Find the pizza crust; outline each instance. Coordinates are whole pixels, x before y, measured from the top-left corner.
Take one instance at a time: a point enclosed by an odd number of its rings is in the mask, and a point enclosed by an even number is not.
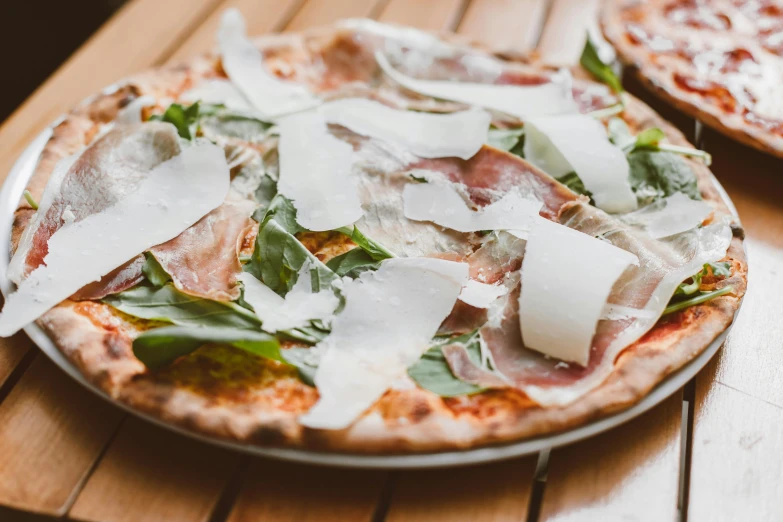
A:
[[[132,337],[156,324],[131,318],[102,303],[65,301],[46,314],[37,322],[86,378],[111,397],[140,412],[200,434],[241,443],[357,453],[394,453],[453,450],[514,441],[567,429],[616,412],[641,400],[655,385],[699,354],[731,323],[745,289],[747,269],[742,243],[741,228],[737,222],[729,256],[735,268],[732,278],[720,284],[733,284],[736,292],[672,315],[621,354],[609,379],[573,404],[558,408],[541,408],[516,389],[496,390],[466,397],[444,398],[412,385],[391,390],[351,427],[341,431],[315,430],[300,426],[296,419],[317,401],[317,391],[301,382],[292,367],[226,347],[206,346],[156,374],[148,372],[131,352]],[[40,193],[56,161],[82,148],[133,97],[150,93],[157,98],[174,98],[199,78],[218,75],[216,58],[206,55],[184,65],[156,70],[131,78],[119,90],[97,96],[78,107],[56,127],[30,184]],[[662,128],[672,143],[688,145],[682,134],[635,98],[629,97],[625,118],[632,130],[654,126]],[[733,219],[715,187],[711,171],[698,161],[686,159],[695,170],[704,199],[716,208],[716,219]],[[15,237],[23,228],[31,210],[22,202],[14,226]],[[260,39],[269,45],[295,41],[301,36],[285,35]]]

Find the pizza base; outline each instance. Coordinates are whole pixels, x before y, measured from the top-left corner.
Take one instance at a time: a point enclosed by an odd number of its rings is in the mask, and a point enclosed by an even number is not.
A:
[[[357,453],[403,453],[454,450],[515,441],[568,429],[608,415],[638,403],[659,382],[701,353],[732,321],[746,287],[747,266],[742,245],[742,230],[737,222],[728,256],[733,265],[733,277],[720,283],[733,285],[736,292],[669,316],[617,358],[614,371],[605,382],[575,402],[563,407],[541,408],[520,391],[512,389],[494,390],[466,397],[443,398],[412,384],[388,391],[363,417],[346,429],[337,431],[306,429],[296,421],[317,400],[318,392],[300,381],[294,368],[231,348],[207,345],[153,375],[132,354],[132,337],[156,324],[127,316],[103,303],[64,301],[37,321],[58,347],[91,383],[131,408],[161,420],[210,437],[247,444]],[[77,107],[55,129],[30,182],[30,191],[38,199],[56,161],[81,148],[134,97],[145,94],[175,98],[197,79],[216,75],[218,61],[214,56],[202,56],[184,65],[157,69],[130,79],[114,92],[101,94]],[[625,118],[632,130],[654,126],[662,127],[671,143],[687,145],[683,135],[637,99],[629,97]],[[702,196],[716,207],[716,219],[730,215],[709,170],[699,162],[686,159],[696,172]],[[13,236],[17,239],[33,212],[23,200],[16,214]],[[271,44],[293,41],[294,34],[260,39]]]
[[[656,66],[645,48],[630,41],[626,35],[624,18],[622,12],[623,0],[611,0],[604,3],[601,21],[602,30],[606,38],[615,48],[622,63],[630,68],[630,72],[649,90],[679,110],[727,136],[744,144],[766,153],[783,158],[783,136],[745,121],[740,113],[728,113],[696,92],[688,92],[677,86],[672,77],[672,69],[668,67]],[[664,9],[664,0],[645,0],[644,7],[652,12]]]

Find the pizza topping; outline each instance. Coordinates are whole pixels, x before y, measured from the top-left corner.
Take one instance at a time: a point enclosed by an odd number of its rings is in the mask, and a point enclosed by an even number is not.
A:
[[[591,342],[605,304],[615,283],[629,266],[639,264],[638,258],[631,253],[591,236],[539,217],[535,222],[527,242],[522,268],[522,288],[519,304],[519,314],[524,345],[558,359],[587,366],[591,353]]]
[[[494,284],[488,284],[472,279],[471,278],[463,288],[459,296],[459,300],[467,304],[476,308],[488,308],[494,301],[508,292],[508,288],[502,285]]]
[[[142,268],[144,264],[144,256],[140,255],[103,276],[99,281],[88,284],[69,297],[73,300],[98,300],[112,294],[118,293],[133,287],[143,280]]]
[[[265,331],[272,333],[308,325],[311,320],[326,320],[331,316],[340,303],[331,286],[314,289],[311,274],[312,264],[307,260],[299,270],[296,282],[284,298],[280,296],[249,273],[243,273],[238,277],[244,286],[244,299],[253,309],[262,322],[262,326]],[[316,276],[315,281],[319,281]]]
[[[397,83],[410,90],[420,94],[486,108],[523,119],[535,116],[577,112],[577,106],[572,96],[570,75],[565,71],[561,74],[552,76],[550,82],[533,86],[503,85],[433,80],[421,80],[410,77],[394,69],[384,54],[377,52],[376,59],[385,73]]]
[[[623,152],[609,141],[605,130],[601,123],[588,116],[576,114],[533,118],[527,121],[524,149],[525,158],[555,178],[562,178],[574,171],[590,194],[598,207],[609,212],[627,212],[638,207],[629,180],[629,165]]]
[[[516,191],[509,192],[496,201],[473,211],[453,184],[447,182],[433,181],[435,182],[410,184],[406,185],[403,193],[404,213],[407,218],[418,221],[430,221],[441,226],[462,232],[473,232],[485,230],[515,230],[526,231],[543,205],[537,199],[522,196]]]
[[[154,106],[157,102],[155,98],[151,96],[140,96],[132,101],[120,111],[116,119],[117,123],[128,124],[135,124],[142,123],[143,119],[142,116],[143,110],[147,107]]]
[[[366,272],[344,286],[345,309],[332,320],[332,333],[316,347],[323,353],[314,380],[320,395],[319,401],[299,420],[303,425],[313,428],[340,429],[348,426],[385,393],[428,348],[440,324],[451,311],[458,296],[468,277],[468,268],[466,264],[427,258],[411,259],[395,258],[384,261],[376,272]]]
[[[218,46],[220,51],[223,69],[252,106],[266,119],[273,119],[282,115],[314,107],[320,102],[317,97],[313,96],[305,86],[279,79],[268,72],[261,53],[247,36],[245,22],[241,14],[237,9],[232,8],[224,11],[218,33]]]
[[[389,142],[423,158],[454,157],[469,159],[479,150],[486,139],[491,117],[484,110],[474,109],[448,114],[435,114],[394,109],[370,100],[351,98],[327,103],[320,108],[328,123],[341,125],[356,133]]]
[[[628,224],[641,228],[652,238],[662,238],[684,232],[700,225],[712,214],[713,210],[711,206],[705,202],[693,200],[681,192],[677,193],[657,201],[636,211],[623,215],[621,219]]]
[[[280,140],[278,150],[280,161],[280,178],[277,185],[280,193],[291,199],[297,211],[296,220],[303,228],[314,231],[331,230],[355,223],[363,214],[357,186],[351,174],[353,159],[353,150],[351,146],[330,134],[325,119],[321,114],[310,112],[285,117],[279,123]]]
[[[170,275],[175,286],[180,290],[191,295],[222,301],[231,301],[237,299],[240,293],[236,277],[242,271],[238,256],[239,245],[249,227],[254,226],[254,222],[250,218],[256,206],[254,202],[230,196],[224,202],[174,239],[150,249],[152,255],[164,271]]]
[[[585,46],[580,59],[580,64],[597,79],[610,87],[615,93],[622,93],[624,90],[621,82],[610,65],[606,64],[601,58],[598,51],[592,41],[590,36],[586,40]]]
[[[193,104],[199,102],[202,104],[217,105],[221,105],[230,110],[243,114],[254,115],[256,111],[246,98],[232,81],[221,79],[206,79],[197,84],[195,87],[183,93],[180,97],[181,101]]]
[[[33,271],[8,298],[0,320],[0,335],[11,335],[87,284],[97,280],[154,245],[162,243],[177,236],[222,202],[229,188],[229,175],[222,149],[204,142],[185,148],[179,155],[156,166],[137,184],[136,189],[102,210],[63,227],[52,234],[48,241],[44,264]],[[152,153],[153,144],[148,144],[146,150]]]

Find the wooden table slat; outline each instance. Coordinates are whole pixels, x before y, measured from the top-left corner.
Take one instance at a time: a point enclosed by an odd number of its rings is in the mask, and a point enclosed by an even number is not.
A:
[[[0,504],[30,511],[55,515],[62,515],[68,508],[73,496],[99,457],[102,450],[115,432],[124,414],[119,409],[83,388],[45,357],[41,356],[35,360],[0,406]]]
[[[399,473],[395,481],[395,487],[386,521],[391,522],[466,522],[483,521],[508,522],[526,520],[536,468],[536,458],[533,456],[499,463],[452,469],[412,471]]]
[[[27,353],[31,350],[36,349],[30,339],[24,333],[20,333],[8,338],[0,338],[0,389]]]
[[[620,427],[595,437],[566,447],[553,449],[550,455],[546,487],[544,491],[540,520],[563,522],[594,520],[674,521],[677,517],[681,439],[682,393],[677,393],[656,408]]]
[[[416,0],[389,0],[382,11],[378,18],[380,21],[411,26],[424,30],[441,31],[454,30],[458,24],[469,0],[430,0],[426,1]]]
[[[184,437],[134,417],[129,417],[79,495],[69,513],[70,518],[82,521],[97,522],[109,521],[116,522],[207,522],[232,472],[236,470],[240,458],[238,454]]]
[[[491,46],[494,50],[522,53],[535,48],[539,38],[548,8],[548,0],[472,0],[468,7],[458,28],[458,32]]]
[[[372,17],[384,4],[386,0],[307,0],[286,27],[285,31],[299,31],[305,29],[329,24],[345,18]]]

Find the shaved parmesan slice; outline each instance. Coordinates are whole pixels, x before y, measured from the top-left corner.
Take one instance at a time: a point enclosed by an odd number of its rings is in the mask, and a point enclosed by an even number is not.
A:
[[[508,288],[504,285],[498,284],[497,285],[482,283],[471,278],[463,288],[459,296],[460,300],[471,306],[484,309],[489,307],[494,301],[508,292]]]
[[[272,118],[285,114],[314,107],[320,103],[319,99],[311,94],[305,86],[280,80],[267,71],[261,53],[247,36],[245,22],[240,12],[232,7],[223,13],[217,39],[223,68],[231,80],[253,106],[266,118]]]
[[[622,305],[612,304],[606,304],[600,319],[617,321],[631,319],[655,319],[657,318],[654,311],[646,309],[640,309]]]
[[[526,159],[552,176],[558,178],[575,171],[587,190],[591,193],[597,207],[608,212],[621,213],[632,211],[637,208],[637,201],[629,182],[629,165],[624,153],[609,141],[606,130],[600,122],[588,116],[577,114],[533,118],[525,122],[525,131],[524,154]]]
[[[556,358],[586,366],[590,357],[591,342],[609,295],[615,282],[630,265],[638,265],[638,258],[633,254],[598,239],[542,218],[538,218],[527,241],[522,267],[522,282],[519,309],[522,337],[526,347]]]
[[[323,352],[314,380],[320,395],[318,402],[299,420],[305,426],[324,429],[341,429],[347,427],[384,394],[428,348],[441,323],[451,311],[462,287],[468,281],[468,264],[429,258],[394,258],[384,261],[376,272],[363,272],[360,277],[346,284],[343,290],[346,308],[332,321],[332,334],[315,347]]]
[[[219,105],[223,105],[228,109],[241,113],[254,114],[257,112],[242,93],[231,81],[222,79],[208,79],[200,82],[193,88],[183,93],[180,97],[181,102],[194,103],[198,101],[206,104]]]
[[[239,275],[238,279],[244,284],[244,299],[252,306],[255,313],[262,320],[262,328],[269,333],[305,326],[312,320],[325,320],[329,318],[340,303],[339,299],[330,288],[324,288],[317,292],[313,293],[311,279],[311,263],[307,260],[298,273],[298,278],[292,289],[283,298],[252,275],[245,272]]]
[[[383,54],[377,51],[375,56],[379,65],[390,78],[407,89],[424,95],[486,108],[512,115],[524,120],[536,116],[577,112],[578,109],[571,92],[570,76],[566,71],[559,76],[553,76],[552,82],[540,85],[530,86],[504,85],[415,79],[395,70]]]
[[[117,122],[125,124],[129,124],[142,123],[142,111],[145,107],[154,106],[157,102],[155,98],[148,95],[137,97],[132,101],[119,112],[117,118]]]
[[[491,118],[486,111],[475,109],[449,114],[436,114],[395,109],[367,99],[344,99],[325,104],[320,109],[328,122],[341,125],[356,133],[375,138],[394,144],[422,158],[457,157],[467,160],[474,155],[486,141]]]
[[[517,191],[508,192],[499,200],[476,211],[470,209],[453,184],[442,182],[407,184],[403,191],[404,216],[415,221],[430,221],[441,226],[462,232],[472,232],[484,230],[527,230],[542,207],[542,203],[536,199],[521,196]]]
[[[297,211],[296,221],[304,228],[314,231],[326,231],[349,225],[361,218],[363,214],[356,181],[352,176],[353,149],[349,144],[336,138],[330,133],[322,115],[310,112],[293,115],[283,118],[279,123],[280,139],[278,149],[280,169],[278,191],[293,201]]]
[[[685,194],[678,192],[633,212],[621,216],[622,220],[630,225],[642,228],[647,234],[656,239],[671,236],[691,229],[702,224],[713,211],[710,205],[702,201],[693,200]]]
[[[151,247],[174,238],[222,203],[229,189],[229,173],[222,149],[208,142],[200,142],[184,150],[178,155],[154,168],[144,180],[140,181],[136,190],[106,209],[64,226],[53,234],[48,242],[48,253],[44,259],[45,264],[34,270],[7,299],[0,320],[0,336],[9,336],[38,318],[51,308],[86,285],[95,281]]]

